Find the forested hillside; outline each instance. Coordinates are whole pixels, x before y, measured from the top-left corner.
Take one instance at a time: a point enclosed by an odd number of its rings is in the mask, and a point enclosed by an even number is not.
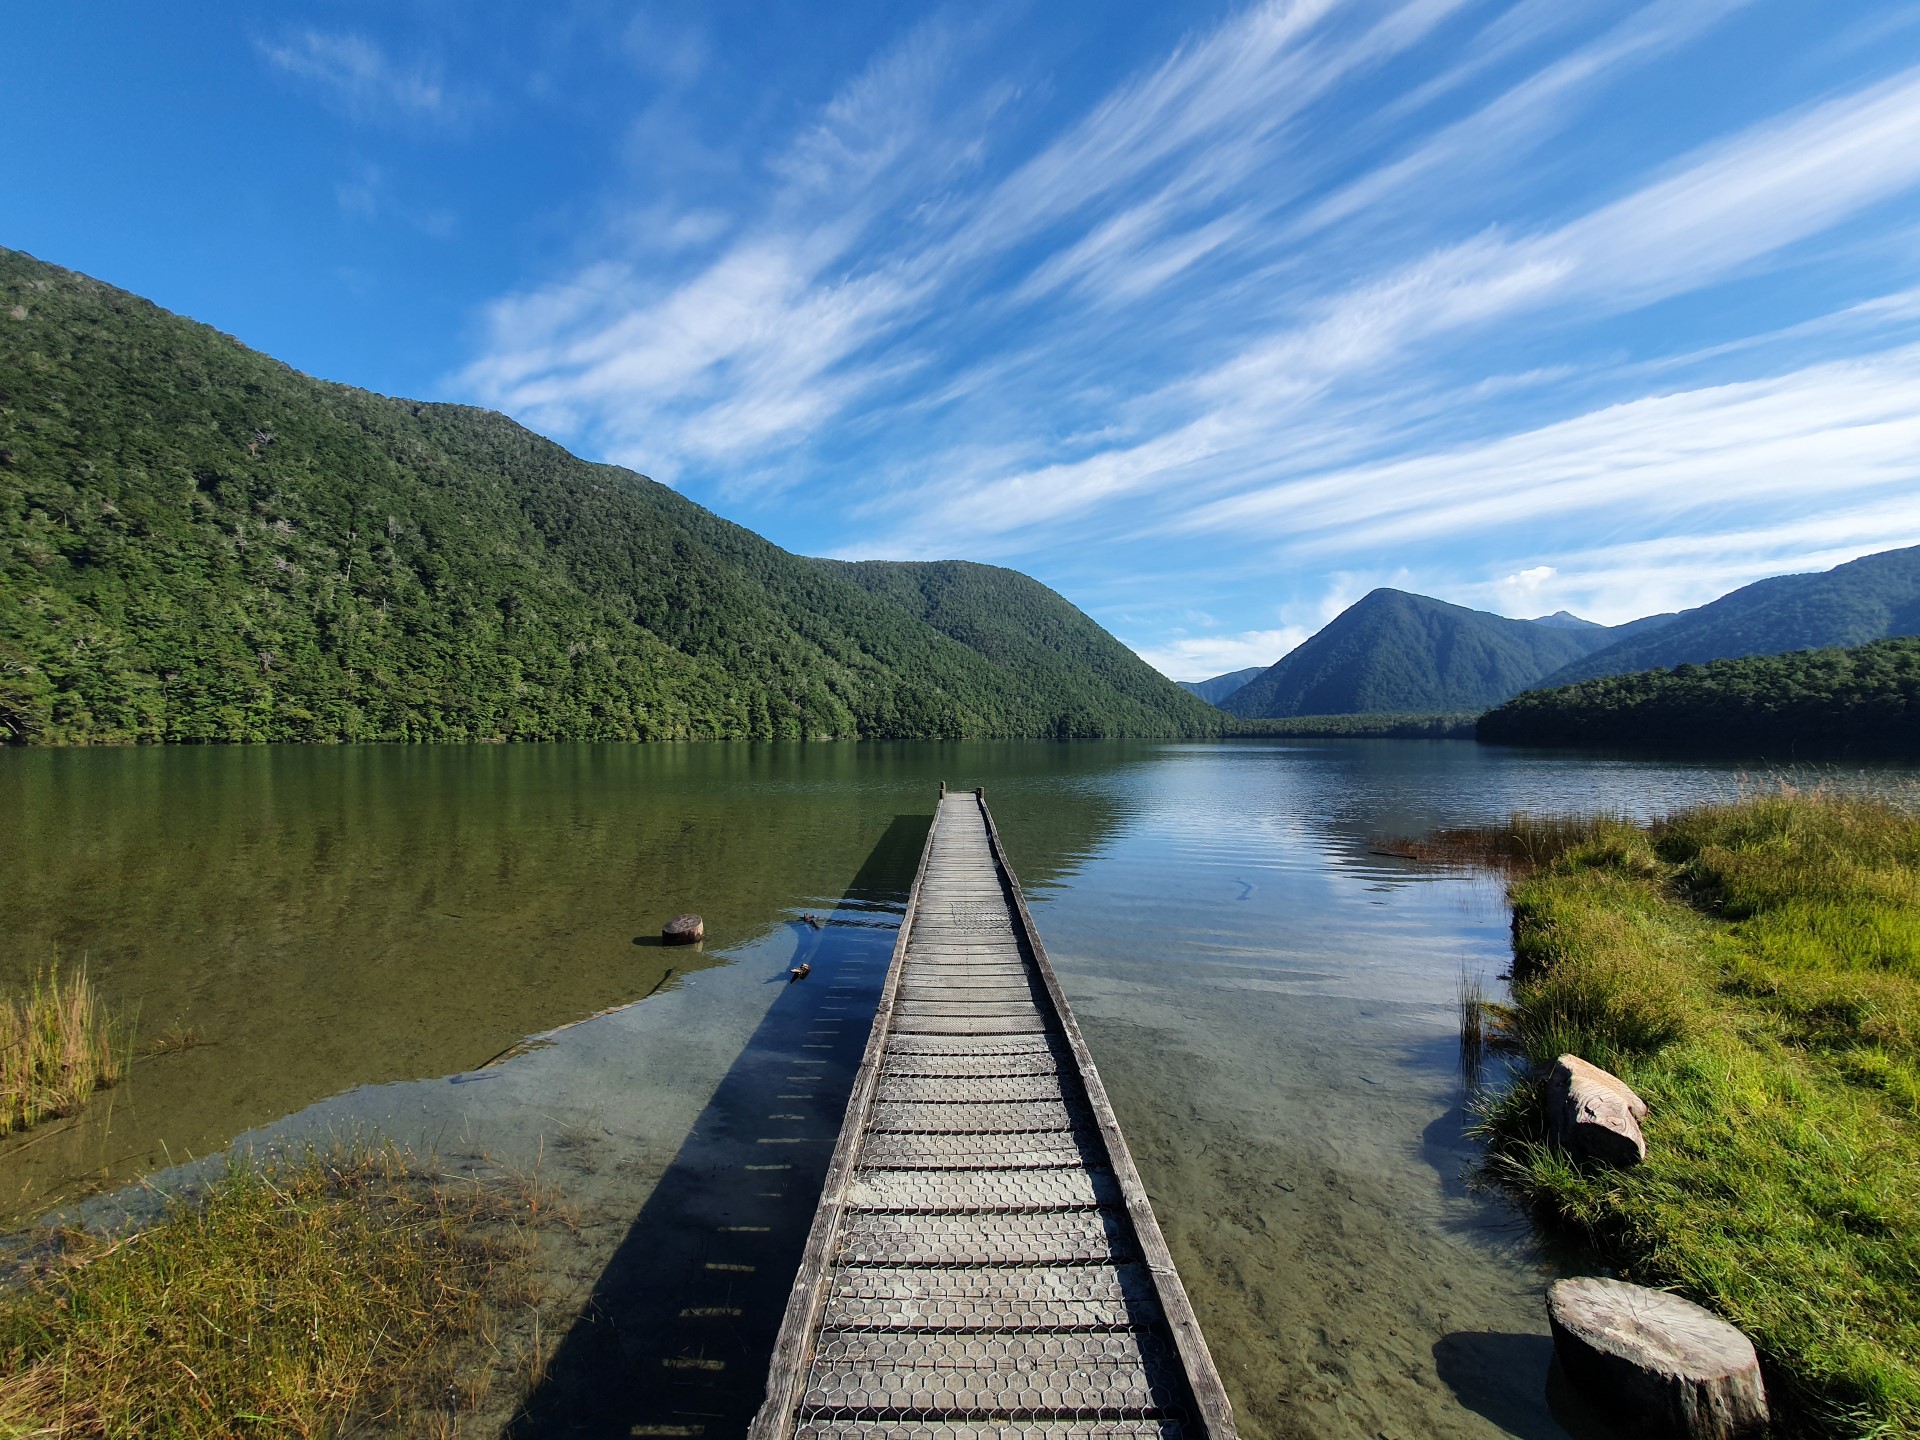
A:
[[[1606,641],[1608,632],[1599,628],[1568,628],[1498,616],[1383,587],[1368,594],[1261,675],[1220,702],[1223,709],[1244,717],[1479,711],[1537,683],[1541,677]]]
[[[1038,715],[1054,717],[1042,730],[1059,738],[1084,738],[1116,733],[1139,734],[1165,733],[1169,718],[1177,719],[1184,733],[1211,733],[1221,722],[1206,704],[1192,702],[1165,678],[1054,591],[1018,571],[960,561],[918,562],[840,562],[840,571],[868,593],[884,599],[991,661],[1012,679]]]
[[[953,605],[902,602],[905,579],[869,586],[844,565],[795,557],[631,471],[584,462],[497,413],[403,401],[308,378],[218,333],[88,278],[0,249],[0,736],[17,742],[1033,736],[1209,733],[1219,717],[1144,665],[1066,602],[1023,576],[971,566],[963,607],[993,621],[928,623]]]
[[[1185,689],[1212,705],[1219,706],[1228,697],[1265,672],[1267,666],[1255,666],[1220,675],[1198,682],[1177,682]]]
[[[1524,693],[1480,718],[1477,733],[1482,742],[1542,746],[1641,746],[1762,756],[1777,760],[1840,755],[1920,757],[1920,637],[1880,640],[1852,649],[1831,648],[1721,660],[1597,679]]]
[[[1866,556],[1820,573],[1773,577],[1739,588],[1706,605],[1677,615],[1650,631],[1640,622],[1619,628],[1615,642],[1573,661],[1543,680],[1544,686],[1559,686],[1586,679],[1710,661],[1835,646],[1854,646],[1893,636],[1920,634],[1920,546]]]

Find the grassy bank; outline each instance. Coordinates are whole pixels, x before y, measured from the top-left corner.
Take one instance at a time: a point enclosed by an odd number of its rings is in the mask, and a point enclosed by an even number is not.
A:
[[[1794,1427],[1819,1435],[1920,1435],[1920,818],[1870,800],[1788,793],[1684,813],[1647,828],[1616,820],[1529,822],[1498,831],[1440,836],[1430,854],[1497,860],[1511,871],[1515,946],[1514,1005],[1495,1019],[1538,1068],[1570,1050],[1620,1074],[1649,1101],[1647,1162],[1626,1172],[1576,1166],[1546,1141],[1540,1088],[1523,1081],[1492,1102],[1486,1124],[1493,1172],[1546,1215],[1578,1232],[1628,1278],[1685,1292],[1744,1328],[1762,1352],[1774,1396]]]
[[[83,970],[62,977],[57,967],[36,980],[24,996],[0,997],[0,1136],[70,1113],[100,1088],[113,1085],[121,1078],[126,1061],[124,1029],[109,1018]]]
[[[523,1185],[443,1180],[396,1151],[364,1148],[230,1173],[195,1202],[179,1202],[159,1225],[115,1240],[70,1233],[37,1259],[20,1283],[0,1289],[0,1437],[274,1437],[377,1433],[426,1437],[458,1435],[463,1418],[536,1378],[541,1356],[523,1337],[537,1301],[528,1281],[529,1227],[543,1216],[538,1193]]]

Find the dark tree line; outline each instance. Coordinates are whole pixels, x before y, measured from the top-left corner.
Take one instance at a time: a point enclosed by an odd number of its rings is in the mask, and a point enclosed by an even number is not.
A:
[[[1523,693],[1480,718],[1477,737],[1483,742],[1521,745],[1656,747],[1684,751],[1756,755],[1777,759],[1832,757],[1920,757],[1920,637],[1899,637],[1848,648],[1829,648],[1680,665]]]

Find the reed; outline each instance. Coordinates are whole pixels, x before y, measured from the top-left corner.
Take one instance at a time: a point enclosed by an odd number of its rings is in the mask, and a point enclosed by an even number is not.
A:
[[[1457,997],[1460,1039],[1460,1063],[1463,1076],[1470,1086],[1478,1082],[1487,1046],[1488,1003],[1483,980],[1476,970],[1463,966],[1459,977]]]
[[[26,994],[0,998],[0,1136],[69,1113],[83,1104],[96,1089],[112,1086],[122,1077],[126,1063],[127,1031],[110,1017],[83,968],[63,976],[57,965],[35,978]]]

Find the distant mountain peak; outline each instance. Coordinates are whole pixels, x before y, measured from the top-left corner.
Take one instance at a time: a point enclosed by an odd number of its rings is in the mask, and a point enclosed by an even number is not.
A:
[[[1489,613],[1386,587],[1372,591],[1258,677],[1217,704],[1231,712],[1250,717],[1346,714],[1377,712],[1426,713],[1485,709],[1538,682],[1541,677],[1605,643],[1610,634],[1602,626],[1540,624]]]
[[[1599,630],[1608,628],[1598,623],[1575,615],[1565,609],[1561,609],[1547,616],[1535,617],[1529,623],[1561,629],[1576,630]]]
[[[1270,668],[1264,665],[1257,665],[1200,681],[1177,681],[1180,686],[1210,704],[1218,707],[1231,695]]]

